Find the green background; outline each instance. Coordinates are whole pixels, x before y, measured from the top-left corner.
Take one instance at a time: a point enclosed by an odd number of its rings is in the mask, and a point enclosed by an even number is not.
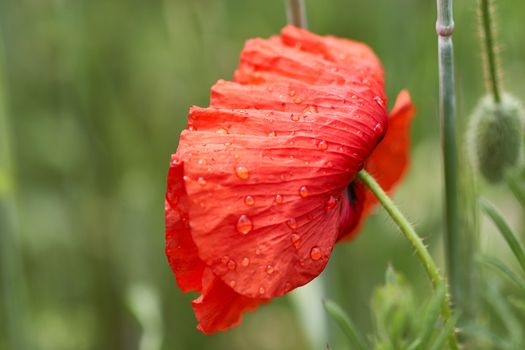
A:
[[[284,1],[205,0],[0,0],[0,157],[0,195],[4,216],[0,217],[2,279],[0,283],[0,349],[22,348],[58,350],[75,349],[306,349],[310,341],[292,297],[281,298],[245,317],[241,327],[209,337],[198,332],[190,304],[195,295],[185,295],[178,289],[164,255],[163,199],[170,154],[176,151],[180,130],[184,127],[190,105],[208,106],[210,86],[218,79],[231,79],[245,39],[275,35],[286,22]],[[409,88],[418,112],[413,124],[412,166],[395,199],[427,240],[433,254],[441,262],[441,168],[438,109],[436,14],[434,1],[408,0],[307,0],[308,29],[320,34],[331,34],[363,41],[372,47],[384,64],[390,105],[400,88]],[[414,254],[381,210],[377,210],[356,240],[337,247],[323,276],[325,294],[339,302],[366,334],[374,329],[369,307],[372,290],[383,282],[384,272],[389,262],[406,275],[420,295],[428,294],[429,287]],[[459,117],[463,124],[484,90],[475,0],[455,2],[456,31],[454,35]],[[523,18],[525,1],[498,1],[497,17],[507,89],[523,100],[525,96],[525,48]],[[521,219],[512,198],[493,193],[515,223]],[[331,349],[345,346],[338,329],[329,322]],[[490,237],[481,241],[495,251],[508,252],[499,239]]]

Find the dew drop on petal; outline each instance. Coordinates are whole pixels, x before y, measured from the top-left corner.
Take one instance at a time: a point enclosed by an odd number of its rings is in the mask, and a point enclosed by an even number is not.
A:
[[[229,284],[231,288],[234,288],[236,284],[236,281],[235,280],[231,280]]]
[[[261,249],[257,248],[255,252],[256,255],[260,255],[261,253]]]
[[[283,202],[283,196],[279,194],[276,194],[275,198],[275,202],[278,204],[282,204]]]
[[[199,159],[198,162],[199,165],[207,165],[207,161],[204,159]]]
[[[291,218],[287,221],[287,225],[292,229],[296,229],[297,227],[297,223],[295,218]]]
[[[250,259],[248,257],[244,257],[241,262],[241,264],[243,267],[247,267],[250,263]]]
[[[271,131],[268,135],[270,137],[275,137],[276,135],[275,131]]]
[[[300,117],[296,114],[292,113],[290,116],[291,120],[294,121],[299,121]]]
[[[308,188],[307,190],[306,186],[301,186],[299,190],[299,193],[302,198],[304,198],[308,197],[309,193],[308,192]]]
[[[328,200],[325,205],[325,209],[328,210],[332,209],[336,206],[337,202],[337,199],[332,195],[331,194]]]
[[[264,287],[260,287],[259,290],[259,294],[264,294],[265,292],[265,288]]]
[[[296,95],[296,91],[295,90],[291,90],[289,93],[289,96],[292,97]]]
[[[384,107],[384,100],[379,96],[375,96],[374,99],[376,102],[380,107]]]
[[[237,225],[237,229],[240,233],[245,234],[249,233],[253,228],[253,224],[252,222],[247,215],[244,214],[239,217],[236,227]]]
[[[224,129],[225,128],[221,128],[217,130],[217,133],[220,134],[228,134],[228,130]]]
[[[199,185],[200,184],[202,186],[206,185],[206,181],[203,177],[199,177],[197,181]]]
[[[266,273],[270,275],[273,274],[274,270],[273,266],[270,264],[269,263],[266,267],[265,272],[266,270]]]
[[[190,125],[186,128],[190,131],[194,131],[196,129],[191,125]]]
[[[300,238],[299,234],[295,233],[292,233],[291,237],[291,241],[295,248],[297,249],[299,246],[300,242]]]
[[[183,178],[184,181],[189,181],[190,179],[188,176],[184,175]]]
[[[247,168],[243,166],[237,166],[235,169],[236,175],[241,179],[245,180],[249,177],[249,173]]]
[[[319,260],[322,256],[322,254],[321,249],[317,246],[313,246],[310,252],[310,258],[315,261]]]
[[[273,87],[271,86],[267,86],[266,88],[268,92],[273,92]]]
[[[299,98],[295,98],[293,102],[296,104],[301,104],[303,101],[303,99],[298,97]]]
[[[383,128],[381,124],[379,123],[377,123],[374,128],[374,132],[379,133],[377,134],[382,134],[383,130]]]
[[[227,264],[229,260],[230,260],[228,256],[223,256],[221,259],[221,260],[223,264]]]
[[[323,151],[328,149],[328,144],[325,140],[319,142],[318,147],[320,150],[324,150]]]
[[[284,290],[285,292],[289,292],[292,288],[292,286],[290,282],[286,282],[284,286]]]
[[[245,195],[244,203],[249,206],[253,206],[255,204],[255,200],[251,195],[247,195],[246,197]]]
[[[307,107],[303,110],[304,115],[305,114],[307,114],[318,113],[318,109],[317,106],[313,105],[311,105]]]
[[[227,262],[227,266],[229,270],[235,270],[236,268],[236,262],[234,260],[230,260]]]

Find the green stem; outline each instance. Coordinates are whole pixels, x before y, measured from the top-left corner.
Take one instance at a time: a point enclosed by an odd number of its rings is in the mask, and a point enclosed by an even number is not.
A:
[[[379,201],[397,225],[405,237],[410,243],[415,250],[417,255],[425,270],[435,290],[445,283],[444,279],[441,275],[434,261],[425,246],[421,238],[419,237],[410,223],[404,216],[394,203],[370,174],[362,169],[358,174],[358,178],[367,186]],[[452,312],[450,306],[450,300],[448,292],[443,303],[441,313],[445,324],[449,322],[452,318]],[[453,328],[449,335],[449,342],[450,348],[454,350],[458,349],[458,344],[455,331]]]
[[[462,309],[460,304],[461,300],[461,276],[459,269],[461,263],[460,258],[459,214],[458,181],[458,150],[456,138],[456,112],[453,45],[451,36],[454,30],[454,24],[452,10],[452,0],[437,0],[437,16],[436,31],[438,35],[440,111],[442,146],[444,169],[445,201],[444,205],[445,213],[445,254],[447,270],[450,283],[453,302]]]
[[[498,103],[501,101],[500,88],[498,60],[494,37],[494,26],[492,18],[492,9],[491,0],[479,0],[481,18],[480,29],[482,38],[484,42],[484,46],[486,58],[486,65],[485,74],[490,86],[495,102]]]
[[[292,24],[298,27],[307,28],[307,24],[305,7],[304,0],[287,0],[287,11],[288,23]]]

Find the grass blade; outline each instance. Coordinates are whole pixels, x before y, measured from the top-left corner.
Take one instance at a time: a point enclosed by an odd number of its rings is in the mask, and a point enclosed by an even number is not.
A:
[[[525,253],[521,245],[510,227],[499,211],[494,207],[494,205],[487,200],[481,197],[480,202],[480,206],[483,211],[489,216],[497,227],[499,231],[502,235],[511,249],[523,270],[525,273]]]
[[[515,177],[510,177],[507,182],[509,187],[509,188],[524,209],[525,209],[525,189],[520,185]]]
[[[516,274],[511,270],[502,262],[496,258],[489,256],[481,256],[479,259],[481,263],[485,265],[498,271],[508,279],[514,283],[519,287],[525,290],[525,280],[521,277]]]
[[[365,340],[360,334],[356,327],[351,320],[347,314],[334,302],[330,300],[324,300],[323,304],[326,310],[329,314],[337,323],[343,331],[355,349],[360,350],[365,350],[369,349],[369,348]]]

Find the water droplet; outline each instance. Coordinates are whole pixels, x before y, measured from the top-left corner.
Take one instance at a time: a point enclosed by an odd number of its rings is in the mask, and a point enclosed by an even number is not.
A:
[[[379,123],[377,123],[374,128],[374,132],[379,133],[377,134],[382,134],[383,132],[383,128],[381,124]]]
[[[291,120],[294,121],[299,121],[300,117],[296,114],[292,113],[290,116]]]
[[[289,292],[292,288],[292,286],[290,282],[286,282],[284,286],[284,290],[285,292]]]
[[[227,264],[229,260],[230,260],[228,256],[223,256],[221,259],[221,260],[223,264]]]
[[[292,233],[291,236],[291,241],[295,248],[297,249],[299,247],[300,241],[300,235],[296,233]]]
[[[228,130],[224,129],[225,128],[221,128],[216,131],[218,134],[228,134]]]
[[[328,210],[332,209],[336,206],[337,202],[337,198],[336,198],[332,195],[331,194],[328,200],[325,205],[325,209]]]
[[[253,206],[255,204],[255,200],[252,196],[248,195],[247,195],[244,200],[244,203],[249,206]]]
[[[252,222],[247,215],[244,214],[240,216],[236,226],[237,226],[237,229],[240,233],[245,234],[249,233],[253,228],[253,224]]]
[[[296,95],[296,91],[295,90],[291,90],[289,93],[289,96],[292,97]]]
[[[299,190],[299,193],[302,198],[304,198],[308,197],[309,193],[308,192],[308,188],[307,190],[306,186],[301,186]]]
[[[200,184],[202,186],[206,185],[206,181],[203,177],[199,177],[197,181],[199,185]]]
[[[315,261],[319,260],[322,256],[322,254],[321,249],[317,246],[313,246],[310,252],[310,258]]]
[[[231,280],[229,284],[231,288],[234,288],[236,284],[236,281],[235,280]]]
[[[301,104],[303,101],[303,99],[298,97],[299,98],[295,98],[293,102],[296,104]]]
[[[247,267],[250,263],[250,259],[248,257],[244,257],[241,262],[241,264],[243,267]]]
[[[265,293],[265,288],[264,287],[260,287],[259,290],[259,294],[261,294],[261,295]]]
[[[266,267],[266,273],[270,275],[273,274],[274,270],[273,266],[270,264],[269,263]]]
[[[352,99],[356,99],[358,97],[356,95],[352,95],[351,97]]]
[[[275,202],[278,204],[282,204],[283,202],[283,196],[279,194],[276,194],[275,198]]]
[[[269,86],[266,87],[266,88],[268,92],[273,92],[273,87]]]
[[[190,131],[194,131],[196,129],[191,125],[190,125],[186,128]]]
[[[374,99],[379,106],[383,108],[384,106],[384,100],[379,96],[375,96]]]
[[[260,255],[261,253],[261,249],[259,248],[257,248],[255,252],[256,255]]]
[[[268,135],[270,137],[275,137],[276,135],[275,131],[271,131]]]
[[[328,149],[328,144],[325,140],[319,142],[318,147],[320,150],[324,150],[323,151]]]
[[[287,225],[292,229],[296,229],[297,227],[297,223],[295,218],[291,218],[287,221]]]
[[[185,174],[183,177],[183,180],[187,182],[188,181],[191,179],[187,176]]]
[[[227,264],[228,269],[231,270],[235,270],[236,268],[236,262],[233,260],[229,260]]]
[[[249,173],[247,168],[243,166],[237,166],[235,169],[236,175],[241,179],[245,180],[249,177]]]
[[[204,159],[199,159],[198,162],[199,165],[203,165],[203,166],[207,164],[207,161]]]
[[[318,113],[318,109],[317,106],[313,105],[311,105],[307,107],[303,110],[304,115],[305,114],[307,114]]]

